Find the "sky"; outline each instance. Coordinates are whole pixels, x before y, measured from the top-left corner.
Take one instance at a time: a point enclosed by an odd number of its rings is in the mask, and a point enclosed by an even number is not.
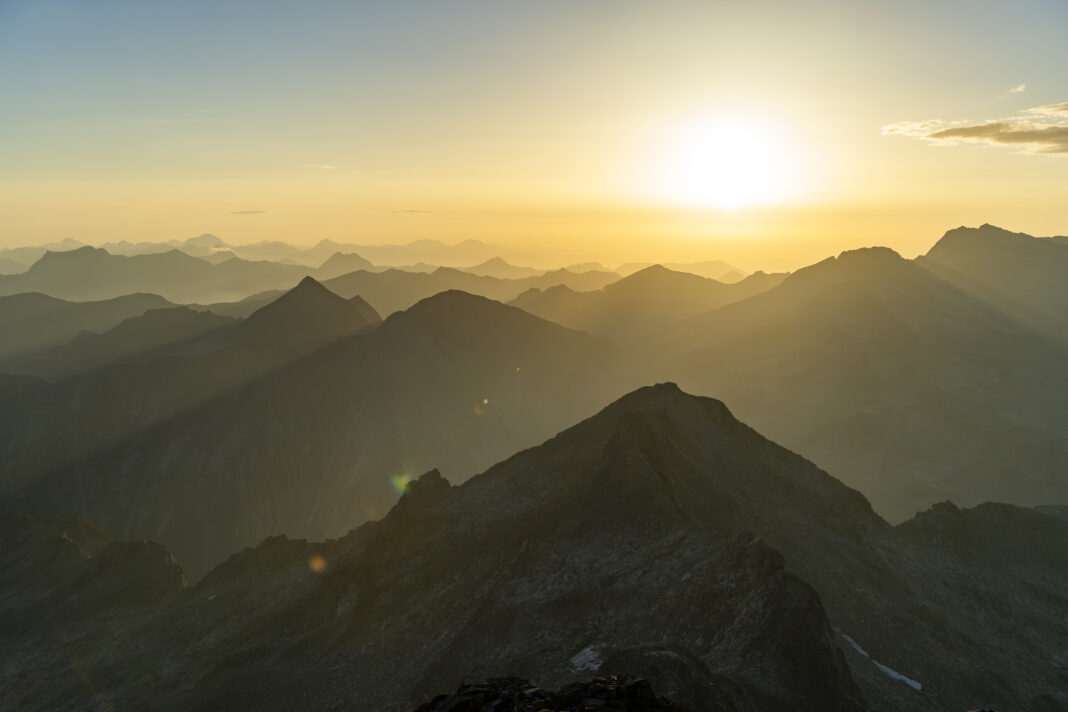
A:
[[[535,0],[367,2],[0,0],[0,247],[51,242],[70,237],[94,244],[120,239],[162,241],[211,232],[236,245],[271,238],[307,245],[324,238],[360,243],[480,239],[604,261],[725,259],[748,269],[791,269],[853,247],[883,243],[909,256],[925,251],[947,228],[988,222],[1037,235],[1068,234],[1068,104],[1068,4],[1062,0],[819,1]]]

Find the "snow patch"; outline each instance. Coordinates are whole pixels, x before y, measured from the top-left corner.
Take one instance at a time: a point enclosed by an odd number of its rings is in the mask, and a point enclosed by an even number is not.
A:
[[[843,638],[855,648],[857,652],[858,652],[866,658],[870,658],[870,655],[853,639],[849,636],[845,634],[841,634]]]
[[[573,671],[594,671],[598,670],[602,663],[602,659],[596,645],[592,645],[587,647],[575,655],[570,660]]]
[[[922,684],[905,676],[890,668],[874,660],[872,661],[876,667],[889,677],[903,682],[918,691],[922,690]]]
[[[868,652],[863,649],[854,639],[843,633],[839,634],[859,653],[870,660],[878,669],[890,678],[903,682],[918,691],[922,691],[922,684],[886,666],[871,658]]]

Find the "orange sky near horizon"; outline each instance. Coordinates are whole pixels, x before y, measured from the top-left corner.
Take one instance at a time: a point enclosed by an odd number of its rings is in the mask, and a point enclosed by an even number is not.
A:
[[[413,2],[402,7],[323,1],[299,8],[271,0],[253,5],[192,2],[175,8],[111,0],[88,6],[69,0],[13,1],[0,10],[0,248],[76,239],[89,243],[182,239],[209,231],[234,244],[276,239],[307,246],[323,239],[370,244],[430,238],[451,242],[468,239],[545,248],[546,260],[667,261],[722,259],[749,271],[793,269],[846,249],[882,243],[909,257],[925,251],[949,228],[987,222],[1035,235],[1068,234],[1068,77],[1055,68],[1068,66],[1068,7],[1051,0],[875,4],[828,0],[809,3],[598,0],[582,3]]]

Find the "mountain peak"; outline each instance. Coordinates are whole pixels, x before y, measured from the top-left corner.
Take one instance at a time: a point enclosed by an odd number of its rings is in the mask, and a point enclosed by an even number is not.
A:
[[[901,263],[905,261],[903,257],[893,249],[883,246],[872,246],[843,251],[837,259],[840,263],[851,264]]]
[[[377,314],[366,302],[345,300],[310,276],[306,276],[293,288],[269,304],[252,313],[241,326],[247,337],[251,336],[254,341],[266,340],[274,343],[322,341],[364,331],[376,325],[380,320]]]
[[[656,408],[673,407],[683,403],[699,400],[699,398],[683,392],[675,382],[664,382],[639,388],[623,396],[610,405],[609,408],[629,411]],[[713,401],[722,405],[719,401],[708,399]]]
[[[947,231],[928,251],[927,256],[938,257],[940,253],[957,248],[970,249],[977,248],[981,245],[1004,245],[1022,239],[1031,240],[1036,239],[1024,233],[1013,232],[986,222],[977,228],[962,226]]]

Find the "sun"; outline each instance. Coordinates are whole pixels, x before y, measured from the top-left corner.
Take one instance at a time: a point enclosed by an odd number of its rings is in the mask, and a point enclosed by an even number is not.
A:
[[[795,154],[772,126],[755,118],[717,117],[684,124],[668,132],[655,170],[650,172],[652,192],[660,199],[674,204],[731,211],[781,202],[791,199],[796,192]]]

